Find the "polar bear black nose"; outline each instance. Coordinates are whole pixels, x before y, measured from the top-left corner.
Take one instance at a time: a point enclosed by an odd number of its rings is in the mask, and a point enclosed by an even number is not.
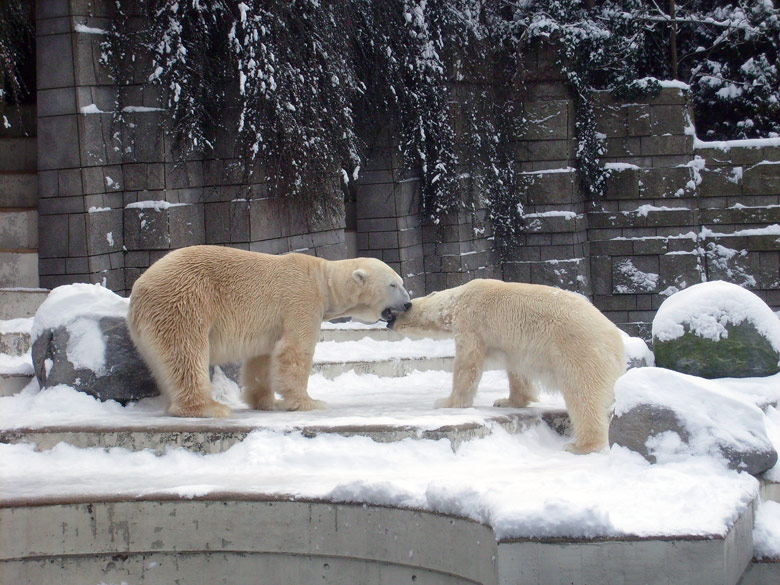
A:
[[[404,311],[408,311],[412,306],[412,303],[410,302],[408,302],[404,304]]]

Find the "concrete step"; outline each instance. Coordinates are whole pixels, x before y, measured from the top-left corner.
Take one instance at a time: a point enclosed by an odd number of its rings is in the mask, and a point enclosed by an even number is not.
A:
[[[760,560],[753,559],[739,582],[739,585],[777,585],[780,581],[780,558],[764,558]]]
[[[379,341],[402,341],[403,336],[384,327],[364,328],[328,328],[326,324],[321,331],[319,341],[356,341],[367,338]],[[25,326],[23,330],[18,331],[2,332],[3,328],[0,323],[0,354],[20,355],[29,351],[31,344],[29,331],[31,326]],[[337,374],[339,363],[333,363],[324,363],[319,371],[323,371],[327,376],[328,369],[334,373],[331,377]],[[10,315],[0,318],[0,321],[11,319]],[[442,366],[442,369],[447,369],[451,366],[447,364]],[[0,303],[4,300],[0,295]],[[422,363],[420,367],[426,367]],[[367,362],[359,362],[362,364]]]
[[[388,377],[392,378],[405,376],[414,371],[426,371],[435,370],[452,371],[454,359],[454,355],[445,357],[417,358],[393,358],[368,361],[320,362],[314,362],[311,372],[321,374],[329,379],[333,379],[347,372],[354,372],[360,374],[370,374],[382,377]],[[489,366],[484,369],[491,369]]]
[[[0,171],[37,171],[37,138],[33,137],[0,137]]]
[[[38,202],[38,180],[36,171],[4,171],[0,173],[0,208],[37,208]]]
[[[222,452],[245,439],[249,433],[259,430],[283,430],[287,432],[301,432],[309,437],[326,434],[344,436],[362,436],[384,443],[413,439],[449,440],[454,450],[465,441],[489,436],[497,425],[511,433],[517,433],[544,422],[562,435],[569,430],[569,418],[565,409],[525,408],[491,415],[479,420],[434,428],[403,424],[358,424],[353,421],[333,424],[284,425],[252,411],[236,412],[232,419],[205,419],[201,420],[164,418],[158,423],[141,422],[134,426],[122,425],[109,427],[89,426],[57,426],[0,430],[0,444],[33,443],[38,450],[47,450],[62,442],[81,448],[109,448],[118,447],[135,451],[148,449],[160,454],[168,448],[183,448],[196,453],[209,454]],[[261,421],[270,421],[264,425]]]
[[[12,209],[0,208],[0,250],[38,250],[38,213],[37,209],[25,208],[27,209],[16,208]]]
[[[624,585],[643,583],[684,583],[688,585],[737,585],[752,557],[753,507],[746,507],[726,534],[655,538],[563,539],[528,538],[515,540],[500,540],[489,525],[478,523],[453,513],[445,515],[422,510],[287,497],[278,494],[220,493],[183,499],[172,493],[152,493],[130,498],[109,494],[70,499],[53,494],[50,498],[0,500],[0,583],[56,583],[60,585],[131,582],[158,583],[218,583],[228,574],[233,585],[263,582],[286,583],[359,583],[366,585],[422,582],[436,585],[497,584],[546,585],[609,583]],[[773,581],[750,581],[767,585]]]
[[[31,344],[30,334],[27,332],[11,331],[9,332],[0,332],[0,354],[6,354],[14,356],[19,356],[24,354],[30,350]]]
[[[38,253],[36,249],[8,249],[0,251],[0,288],[38,288],[40,284],[38,266]],[[9,318],[23,316],[19,314],[15,314],[8,312]],[[0,312],[5,313],[9,311],[8,307],[3,307]]]
[[[354,341],[363,339],[367,337],[378,341],[400,341],[406,337],[389,329],[384,324],[376,325],[363,325],[359,323],[350,323],[337,324],[326,322],[322,324],[319,341]]]
[[[0,373],[0,397],[8,396],[12,396],[19,393],[23,389],[31,382],[34,376],[30,374],[14,374]]]
[[[0,320],[5,320],[29,317],[33,317],[38,308],[46,298],[50,290],[37,288],[37,283],[35,287],[25,288],[18,288],[18,286],[8,287],[0,287]],[[35,256],[35,263],[37,267],[37,253]],[[0,264],[2,261],[1,252],[0,254]],[[0,269],[0,278],[2,274],[2,269]]]

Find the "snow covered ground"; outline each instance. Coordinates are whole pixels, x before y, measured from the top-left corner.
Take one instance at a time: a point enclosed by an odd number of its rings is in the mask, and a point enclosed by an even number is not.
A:
[[[117,448],[79,449],[64,443],[38,453],[31,444],[0,444],[0,498],[26,498],[110,493],[131,496],[163,493],[191,497],[217,492],[238,492],[399,506],[462,515],[491,525],[498,538],[724,535],[757,496],[760,482],[749,474],[729,470],[719,457],[672,453],[652,465],[636,453],[619,446],[582,457],[564,451],[565,440],[542,423],[513,435],[489,420],[510,410],[493,408],[493,401],[508,394],[508,384],[503,371],[485,372],[473,409],[433,410],[434,401],[450,393],[451,373],[431,370],[393,379],[349,372],[331,380],[317,373],[310,378],[309,394],[328,403],[330,410],[309,412],[253,412],[242,406],[236,385],[220,374],[214,380],[215,395],[236,409],[233,417],[223,421],[224,427],[258,427],[246,439],[221,453],[204,455],[172,448],[161,454]],[[47,427],[149,427],[183,420],[165,416],[161,397],[123,406],[112,402],[103,403],[63,385],[40,391],[35,380],[21,394],[0,398],[0,430]],[[428,429],[473,422],[493,426],[490,436],[463,442],[455,451],[449,440],[410,439],[384,444],[365,437],[320,433],[311,438],[299,430],[306,427],[382,425]],[[321,342],[317,359],[364,359],[367,354],[375,357],[452,355],[451,342],[364,342]],[[780,401],[780,374],[767,378],[708,382],[724,392],[756,405]],[[780,527],[777,504],[765,503],[759,507],[756,525],[757,552],[769,557],[780,554]],[[780,410],[770,406],[762,417],[772,443],[780,450]],[[652,392],[653,385],[669,383],[662,370],[645,368],[630,373]],[[563,408],[560,395],[543,393],[536,407]],[[632,354],[647,350],[635,340],[626,340]],[[769,478],[780,482],[780,465],[768,473]],[[6,323],[0,327],[29,327],[30,323]],[[212,422],[186,421],[194,428]]]
[[[8,498],[116,493],[130,496],[166,492],[189,498],[211,492],[236,491],[410,507],[463,515],[491,525],[499,538],[527,536],[668,536],[725,534],[737,517],[758,494],[758,481],[750,475],[729,470],[713,457],[673,457],[654,465],[623,447],[581,457],[563,451],[564,439],[542,424],[515,435],[496,427],[489,437],[465,442],[455,452],[448,440],[407,439],[396,443],[379,443],[367,438],[321,434],[309,439],[294,427],[382,424],[430,429],[467,422],[482,422],[505,410],[491,407],[492,401],[507,394],[508,386],[502,372],[486,372],[474,408],[442,411],[431,408],[434,400],[449,393],[450,373],[421,372],[397,379],[347,373],[331,381],[315,374],[310,381],[311,396],[328,401],[331,410],[299,413],[238,411],[225,425],[256,425],[258,429],[245,440],[220,454],[200,455],[174,448],[159,456],[149,451],[134,452],[123,449],[79,449],[62,443],[50,451],[37,452],[30,444],[0,445],[0,496]],[[46,426],[151,426],[165,422],[182,422],[163,415],[163,401],[156,397],[123,407],[115,403],[103,403],[63,386],[39,392],[35,381],[19,395],[0,399],[0,425],[3,429]],[[214,388],[227,403],[240,407],[234,383],[218,378]],[[780,375],[764,380],[733,382],[749,395],[751,387],[780,389]],[[780,448],[780,412],[770,407],[766,419],[774,444]],[[767,551],[780,546],[780,534],[767,523],[761,529]],[[562,407],[559,396],[545,394],[538,406]],[[647,368],[645,376],[652,377],[654,368]]]

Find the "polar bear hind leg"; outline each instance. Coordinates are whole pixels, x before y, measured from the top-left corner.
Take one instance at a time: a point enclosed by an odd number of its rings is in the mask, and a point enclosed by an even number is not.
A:
[[[209,417],[229,417],[232,413],[230,407],[213,400],[209,371],[209,363],[207,351],[202,351],[195,354],[164,349],[163,344],[157,344],[150,340],[137,344],[152,372],[168,402],[167,411],[171,416],[204,418]],[[184,344],[192,343],[192,338],[180,342]],[[179,345],[171,345],[166,347],[182,347]],[[191,355],[195,355],[190,360],[186,357]]]
[[[283,337],[275,346],[270,359],[270,378],[272,391],[282,396],[282,400],[277,404],[278,408],[290,411],[324,409],[328,408],[324,402],[310,398],[306,389],[313,362],[314,343],[302,343]],[[300,350],[304,346],[307,350]]]
[[[525,407],[530,403],[538,400],[538,389],[534,383],[526,376],[520,373],[509,370],[507,372],[510,392],[508,398],[501,399],[494,401],[494,407],[513,407],[520,408]]]
[[[243,365],[241,374],[241,378],[243,390],[242,398],[251,408],[261,410],[273,410],[276,406],[276,398],[271,386],[270,369],[270,364],[271,356],[267,355],[260,355],[249,359]]]
[[[577,454],[584,454],[601,450],[608,446],[608,437],[610,413],[610,409],[614,396],[613,390],[614,380],[599,379],[599,377],[583,376],[578,379],[573,379],[561,385],[561,389],[573,429],[574,441],[565,446],[567,451]]]

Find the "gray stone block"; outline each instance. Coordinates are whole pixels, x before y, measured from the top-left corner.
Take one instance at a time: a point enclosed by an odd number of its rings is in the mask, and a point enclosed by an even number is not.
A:
[[[613,417],[610,426],[609,436],[611,445],[616,444],[626,447],[640,454],[651,462],[657,461],[652,446],[656,438],[667,433],[677,435],[682,446],[699,455],[721,454],[730,468],[757,475],[770,468],[777,462],[777,454],[767,436],[758,409],[737,399],[716,395],[692,383],[684,388],[703,407],[701,412],[684,412],[676,410],[673,402],[666,403],[662,397],[658,403],[638,403]],[[727,406],[734,415],[729,429],[714,427],[720,418],[709,416],[708,409],[715,399],[720,407]],[[619,394],[617,400],[617,410],[623,397]],[[750,427],[745,425],[746,420],[754,422]],[[733,428],[733,424],[739,424],[738,429]]]
[[[628,135],[632,137],[646,136],[651,134],[651,117],[649,104],[628,104],[622,107],[626,110]]]
[[[60,87],[62,88],[44,89],[37,90],[37,108],[38,116],[45,117],[73,114],[78,114],[76,104],[74,87]]]
[[[39,216],[39,254],[41,258],[64,258],[68,256],[68,215],[46,215],[44,216]]]
[[[653,104],[650,109],[651,119],[651,133],[660,136],[669,134],[674,135],[681,135],[685,133],[685,128],[687,124],[685,117],[685,109],[684,105],[657,105]]]
[[[527,101],[524,106],[528,124],[524,139],[529,140],[542,140],[565,139],[569,138],[568,100],[546,100],[542,101]]]
[[[356,212],[358,220],[369,218],[396,217],[396,210],[393,184],[379,184],[377,185],[358,185],[357,188]]]
[[[79,134],[77,117],[73,115],[42,118],[38,118],[38,142],[47,147],[39,149],[38,158],[38,167],[42,170],[81,167],[81,161],[79,145],[89,138]],[[80,141],[73,140],[76,136],[80,136]]]
[[[106,254],[122,249],[123,244],[123,210],[117,209],[118,210],[97,211],[86,214],[86,223],[88,242],[89,255]]]
[[[115,400],[123,404],[160,393],[148,369],[130,339],[125,320],[121,318],[105,317],[94,319],[105,344],[105,362],[103,368],[97,372],[73,363],[68,356],[68,348],[71,343],[71,335],[67,327],[63,326],[43,331],[33,344],[32,356],[35,373],[41,388],[52,387],[62,383],[102,400]]]
[[[780,164],[758,164],[745,170],[743,177],[743,192],[747,195],[780,195]]]
[[[58,34],[56,35],[39,36],[36,41],[36,57],[37,89],[46,89],[72,87],[76,85],[73,65],[74,61],[73,57],[72,40],[70,34]]]
[[[641,144],[640,149],[641,155],[646,156],[687,155],[693,153],[693,141],[692,137],[683,135],[661,136],[651,136],[640,137]]]
[[[79,256],[87,256],[86,227],[85,214],[73,214],[68,216],[68,254],[70,257]]]
[[[125,208],[124,213],[124,232],[123,237],[126,247],[130,250],[167,250],[170,246],[170,236],[168,230],[168,215],[166,210],[157,211],[153,209]]]
[[[249,217],[251,241],[259,241],[290,236],[289,219],[290,210],[285,200],[272,198],[254,200],[250,201]]]

